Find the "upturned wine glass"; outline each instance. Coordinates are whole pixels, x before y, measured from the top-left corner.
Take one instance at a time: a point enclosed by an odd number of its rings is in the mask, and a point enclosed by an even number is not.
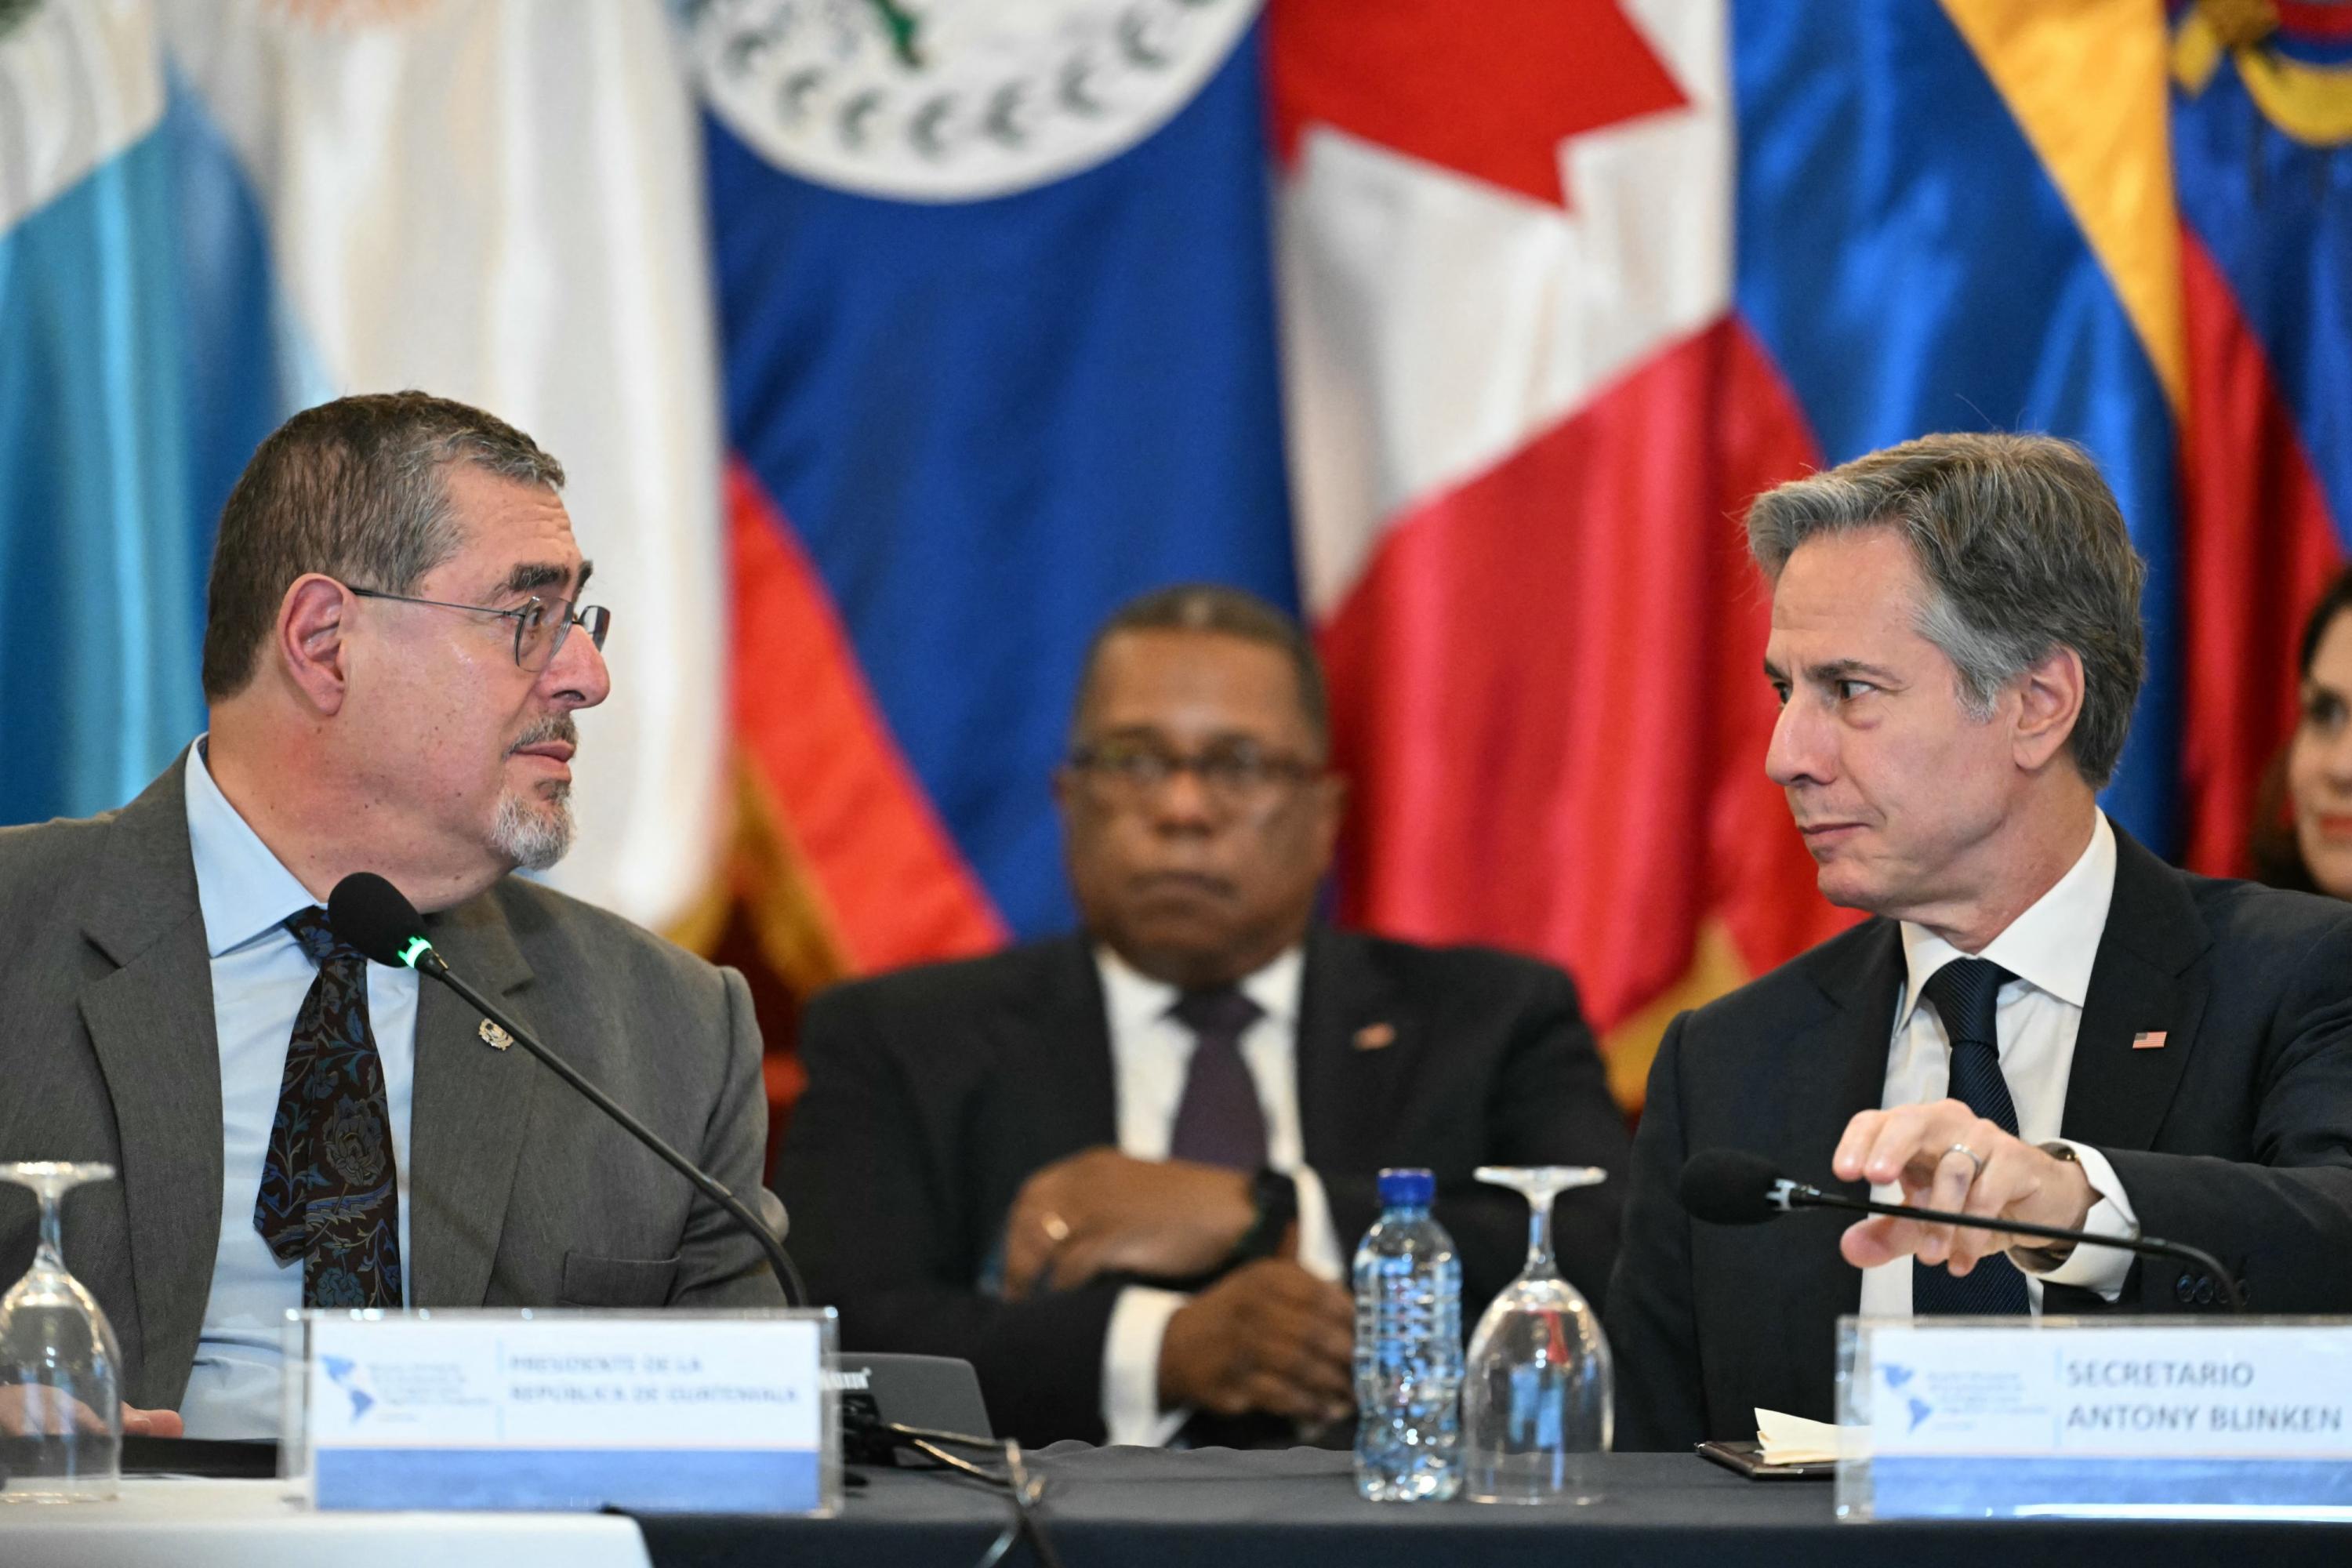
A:
[[[1464,1497],[1483,1503],[1591,1503],[1600,1497],[1598,1456],[1608,1451],[1613,1436],[1612,1357],[1599,1321],[1580,1293],[1559,1274],[1553,1255],[1551,1214],[1558,1193],[1601,1183],[1607,1173],[1597,1167],[1478,1167],[1478,1180],[1517,1189],[1530,1205],[1529,1249],[1524,1270],[1483,1312],[1469,1344],[1464,1387]]]
[[[9,1470],[0,1504],[104,1500],[119,1492],[121,1424],[119,1388],[120,1352],[113,1331],[93,1296],[65,1268],[61,1243],[61,1202],[64,1193],[81,1184],[111,1179],[116,1172],[108,1163],[0,1163],[0,1179],[32,1188],[40,1205],[38,1243],[32,1266],[0,1301],[0,1459]]]

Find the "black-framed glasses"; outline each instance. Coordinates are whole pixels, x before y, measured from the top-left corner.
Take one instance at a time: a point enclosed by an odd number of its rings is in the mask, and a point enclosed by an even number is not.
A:
[[[573,601],[549,602],[533,595],[521,605],[507,608],[432,600],[347,585],[357,597],[512,618],[516,623],[513,655],[518,667],[533,673],[545,669],[557,656],[572,626],[583,626],[596,649],[603,650],[611,625],[611,611],[602,605],[576,605]]]
[[[1322,764],[1297,755],[1270,750],[1245,740],[1216,742],[1193,753],[1182,753],[1147,741],[1115,740],[1075,748],[1066,763],[1110,804],[1138,804],[1155,798],[1179,773],[1192,773],[1213,803],[1230,810],[1264,805],[1282,789],[1320,776]]]

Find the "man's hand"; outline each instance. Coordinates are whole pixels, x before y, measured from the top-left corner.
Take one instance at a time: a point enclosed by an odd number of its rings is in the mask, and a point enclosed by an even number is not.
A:
[[[1082,1152],[1035,1172],[1023,1186],[1007,1215],[1004,1249],[1004,1293],[1017,1300],[1035,1290],[1073,1289],[1105,1272],[1129,1272],[1154,1278],[1179,1279],[1207,1272],[1226,1258],[1255,1217],[1248,1177],[1234,1171],[1190,1162],[1139,1162],[1105,1145]]]
[[[53,1435],[59,1416],[68,1415],[76,1429],[89,1435],[102,1432],[105,1426],[98,1412],[79,1401],[51,1393],[37,1398],[26,1384],[0,1388],[0,1436],[17,1436]],[[181,1415],[170,1410],[140,1410],[125,1404],[121,1406],[122,1434],[177,1438],[184,1434]]]
[[[2081,1229],[2097,1198],[2080,1165],[2060,1160],[2001,1130],[1958,1100],[1859,1113],[1850,1122],[1832,1158],[1832,1171],[1841,1180],[1899,1184],[1906,1205],[2074,1229]],[[1911,1254],[1928,1263],[1943,1262],[1954,1276],[1965,1276],[1979,1259],[2009,1246],[2016,1238],[1991,1231],[1873,1215],[1847,1228],[1840,1247],[1848,1262],[1865,1268]]]
[[[179,1413],[170,1410],[140,1410],[125,1404],[122,1407],[122,1430],[126,1436],[142,1436],[167,1438],[179,1438],[184,1436],[184,1421]]]
[[[1192,1406],[1228,1416],[1260,1410],[1307,1421],[1336,1421],[1352,1414],[1353,1307],[1349,1294],[1336,1284],[1318,1279],[1289,1259],[1267,1258],[1242,1267],[1201,1293],[1170,1319],[1162,1339],[1159,1374],[1162,1407]]]

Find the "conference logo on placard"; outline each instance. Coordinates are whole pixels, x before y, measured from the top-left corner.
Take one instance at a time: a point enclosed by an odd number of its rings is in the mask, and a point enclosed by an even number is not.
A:
[[[961,203],[1045,184],[1099,163],[1143,140],[1187,103],[1222,65],[1258,12],[1261,0],[687,0],[684,8],[691,53],[706,100],[732,132],[787,172],[857,193],[915,201]]]

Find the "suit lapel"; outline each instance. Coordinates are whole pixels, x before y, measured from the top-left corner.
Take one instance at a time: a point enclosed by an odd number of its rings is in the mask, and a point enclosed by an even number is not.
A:
[[[1788,1129],[1787,1142],[1775,1152],[1785,1174],[1831,1191],[1866,1196],[1867,1183],[1837,1181],[1829,1164],[1845,1128],[1856,1114],[1882,1107],[1895,1005],[1905,975],[1898,923],[1880,919],[1858,932],[1858,962],[1822,978],[1822,991],[1833,1007],[1802,1035],[1800,1047],[1790,1056],[1780,1114],[1769,1123]],[[1802,1322],[1859,1310],[1863,1275],[1835,1252],[1833,1240],[1814,1268],[1795,1284],[1804,1296]],[[1839,1215],[1827,1233],[1833,1237],[1851,1219]],[[1779,1227],[1784,1231],[1797,1221],[1783,1220]]]
[[[1426,1042],[1418,1018],[1402,1010],[1392,984],[1371,965],[1363,939],[1318,925],[1310,929],[1306,944],[1295,1055],[1302,1142],[1306,1163],[1320,1169],[1361,1169],[1379,1163],[1378,1149],[1391,1123],[1394,1100]]]
[[[2062,1125],[2064,1137],[2096,1146],[2144,1151],[2151,1146],[2187,1065],[2210,991],[2210,975],[2202,959],[2211,940],[2181,877],[2117,827],[2116,885],[2089,984],[2069,1075]],[[2159,1048],[2135,1048],[2135,1036],[2163,1030],[2166,1043]]]
[[[481,1037],[482,1016],[446,986],[420,978],[411,1127],[409,1304],[471,1307],[484,1302],[509,1202],[539,1094],[568,1092],[520,1048],[495,1049]],[[527,1002],[515,997],[533,978],[494,889],[427,920],[428,935],[453,970],[530,1029],[537,1026]]]
[[[1018,1127],[999,1129],[1008,1151],[1026,1144],[1030,1152],[1017,1163],[1020,1175],[1086,1147],[1118,1142],[1114,1069],[1106,1003],[1091,948],[1083,936],[1058,939],[1040,948],[1035,983],[1016,987],[1010,1005],[987,1026],[1004,1067],[1003,1104]],[[1047,1091],[1032,1095],[1041,1084]]]
[[[185,818],[184,756],[114,819],[100,876],[84,910],[86,937],[120,968],[84,987],[79,1005],[111,1099],[118,1133],[133,1295],[139,1319],[141,1384],[128,1392],[151,1402],[176,1404],[197,1346],[221,1230],[223,1165],[221,1088],[208,957]],[[169,1387],[157,1383],[171,1369]]]

